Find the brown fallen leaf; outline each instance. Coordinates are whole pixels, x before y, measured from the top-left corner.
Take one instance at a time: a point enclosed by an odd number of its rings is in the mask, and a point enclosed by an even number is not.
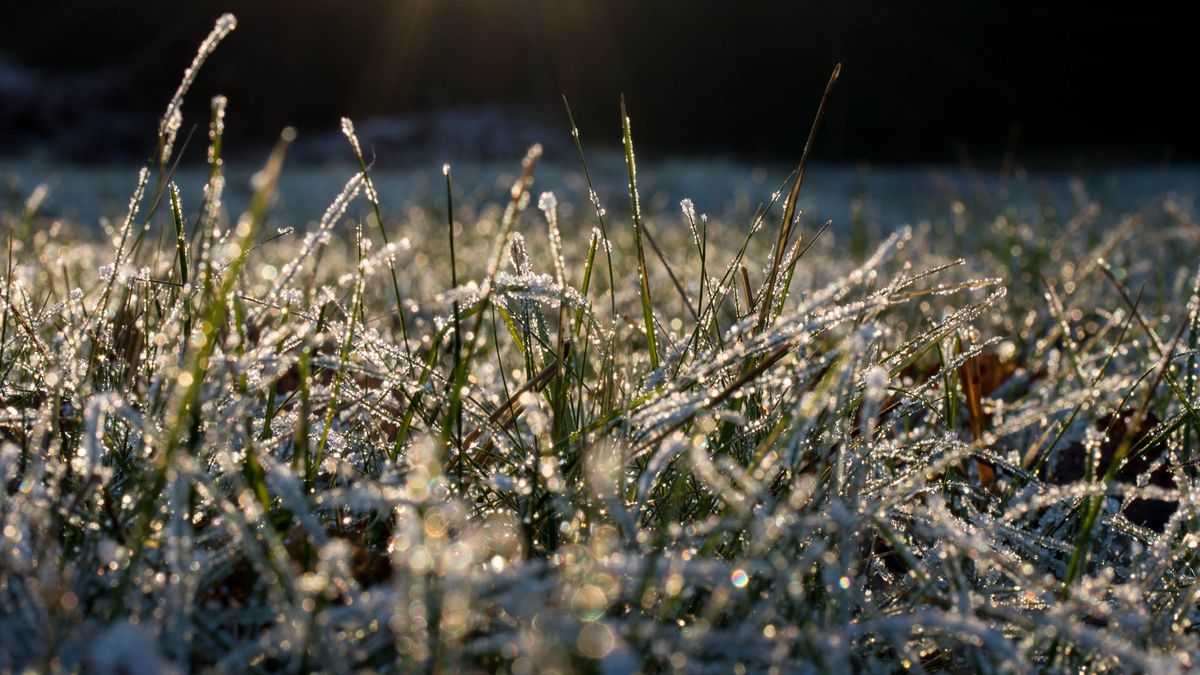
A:
[[[982,374],[985,370],[990,373],[994,369],[990,367],[985,368],[982,364],[983,354],[969,357],[960,368],[959,381],[968,408],[970,429],[973,438],[977,443],[982,439],[984,418],[982,406],[983,388],[983,378]],[[977,458],[976,463],[982,487],[990,489],[995,480],[995,472],[993,466]]]
[[[1005,362],[998,354],[991,352],[984,352],[970,358],[968,363],[972,363],[977,372],[980,391],[983,396],[990,395],[1010,380],[1019,368],[1015,362]]]

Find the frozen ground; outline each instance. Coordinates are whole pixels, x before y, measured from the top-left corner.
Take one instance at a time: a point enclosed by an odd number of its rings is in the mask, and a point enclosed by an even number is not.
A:
[[[888,167],[817,165],[809,168],[799,202],[807,223],[814,226],[832,219],[834,233],[845,232],[858,218],[866,223],[874,240],[906,224],[952,219],[955,202],[992,211],[1041,209],[1040,215],[1066,221],[1084,205],[1092,202],[1108,213],[1157,213],[1168,198],[1188,211],[1200,190],[1200,166],[1108,168],[1080,171],[1015,172],[975,171],[939,166]],[[670,213],[671,223],[678,224],[678,201],[689,197],[700,211],[720,220],[749,222],[755,209],[783,185],[793,167],[786,165],[749,165],[718,158],[710,161],[642,155],[639,159],[639,182],[648,214]],[[51,213],[86,225],[100,214],[117,218],[125,208],[137,174],[137,166],[84,166],[41,159],[0,159],[0,175],[7,204],[22,201],[39,183],[51,190],[44,206]],[[421,164],[406,158],[380,157],[374,177],[389,216],[416,207],[441,208],[442,160],[452,161],[457,199],[465,206],[502,205],[519,168],[519,160],[457,163],[453,157],[434,157]],[[319,218],[345,177],[356,170],[348,162],[290,164],[283,173],[274,214],[281,224],[304,225]],[[557,156],[550,154],[535,177],[535,192],[551,190],[563,197],[564,220],[569,220],[576,205],[587,204],[586,185],[573,155]],[[595,153],[589,159],[597,190],[605,206],[616,213],[628,208],[623,159],[614,153]],[[233,214],[244,208],[251,191],[249,178],[258,166],[230,165],[225,204]],[[175,175],[184,196],[198,194],[208,171],[198,166],[181,168]],[[394,158],[407,163],[403,168],[388,168]]]
[[[249,200],[250,167],[231,166],[224,202],[204,208],[201,170],[181,170],[178,209],[161,208],[141,227],[154,179],[135,217],[122,218],[137,171],[8,161],[0,224],[12,235],[0,335],[0,670],[182,671],[837,672],[1187,671],[1198,650],[1197,342],[1200,331],[1194,168],[979,176],[963,170],[811,167],[798,204],[806,212],[785,256],[773,256],[783,199],[748,237],[755,208],[783,185],[789,168],[661,160],[646,152],[638,168],[647,225],[635,230],[619,157],[596,155],[590,165],[607,218],[607,240],[569,157],[538,166],[535,185],[514,185],[517,160],[455,166],[456,273],[450,270],[441,165],[389,170],[381,156],[373,179],[392,244],[384,245],[365,179],[349,164],[285,166],[276,208],[235,219]],[[707,220],[679,207],[688,196]],[[665,253],[642,249],[649,232]],[[835,230],[812,236],[827,218]]]
[[[182,170],[177,190],[164,175],[121,167],[98,169],[29,161],[1,164],[0,231],[7,235],[0,326],[0,672],[697,672],[1188,672],[1200,650],[1200,454],[1200,281],[1194,168],[999,175],[950,170],[811,167],[803,191],[778,200],[790,167],[751,167],[640,155],[640,208],[627,126],[628,174],[616,155],[591,155],[598,195],[589,194],[569,153],[548,144],[546,165],[531,151],[516,182],[518,160],[456,164],[449,224],[440,167],[457,154],[379,152],[373,182],[349,121],[342,128],[362,165],[317,165],[301,151],[284,170],[276,153],[249,188],[251,166]],[[158,145],[170,159],[191,75],[237,20],[219,18],[158,126]],[[216,99],[210,154],[220,156],[223,101]]]

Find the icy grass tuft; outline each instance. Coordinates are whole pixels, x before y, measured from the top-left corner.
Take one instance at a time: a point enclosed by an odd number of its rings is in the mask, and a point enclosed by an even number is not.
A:
[[[459,265],[466,280],[453,289],[443,265],[445,232],[414,212],[377,226],[399,233],[394,244],[372,241],[363,225],[381,212],[365,163],[303,236],[263,235],[273,174],[265,172],[250,213],[234,220],[220,206],[223,100],[214,99],[210,180],[201,195],[171,195],[180,212],[148,209],[153,165],[141,174],[127,216],[102,244],[40,213],[45,194],[32,194],[21,213],[0,212],[13,243],[0,288],[0,669],[343,671],[357,670],[664,671],[1183,671],[1197,667],[1197,434],[1195,236],[1179,203],[1144,213],[1160,236],[1134,241],[1124,217],[1084,203],[1068,237],[1037,204],[951,206],[962,234],[926,223],[899,231],[857,264],[833,231],[811,229],[781,259],[796,276],[775,317],[761,324],[752,303],[774,244],[755,236],[780,205],[750,223],[711,221],[680,201],[686,226],[655,226],[674,279],[659,259],[646,266],[661,366],[650,368],[632,228],[596,229],[607,212],[592,189],[571,201],[543,193],[540,219],[527,212],[540,148],[532,149],[505,204],[464,203],[459,217],[491,237],[460,236]],[[179,105],[201,63],[235,23],[219,21],[170,104],[160,136],[173,140]],[[597,245],[612,254],[614,277],[585,261]],[[342,129],[362,161],[352,123]],[[395,290],[378,272],[396,269]]]

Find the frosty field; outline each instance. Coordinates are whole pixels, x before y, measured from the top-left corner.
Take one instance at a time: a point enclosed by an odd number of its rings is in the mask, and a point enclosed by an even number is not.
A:
[[[0,315],[0,671],[503,672],[1183,672],[1197,667],[1200,418],[1197,391],[1200,283],[1194,168],[1055,173],[748,166],[636,155],[637,119],[625,118],[623,155],[589,151],[589,139],[615,130],[578,130],[565,156],[543,158],[538,146],[506,165],[443,157],[378,172],[347,119],[344,154],[325,166],[288,165],[289,129],[254,171],[222,162],[224,99],[213,100],[207,165],[174,167],[179,104],[168,105],[154,158],[130,172],[17,162],[7,164]],[[194,67],[222,36],[220,23]]]

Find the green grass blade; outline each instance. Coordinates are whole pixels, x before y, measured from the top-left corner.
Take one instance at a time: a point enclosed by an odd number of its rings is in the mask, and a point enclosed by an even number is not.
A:
[[[659,366],[659,356],[657,346],[654,313],[642,239],[642,213],[636,178],[636,164],[629,118],[624,98],[622,95],[621,106],[624,150],[628,176],[628,184],[631,202],[637,257],[637,270],[639,279],[641,303],[651,370],[657,370]]]

